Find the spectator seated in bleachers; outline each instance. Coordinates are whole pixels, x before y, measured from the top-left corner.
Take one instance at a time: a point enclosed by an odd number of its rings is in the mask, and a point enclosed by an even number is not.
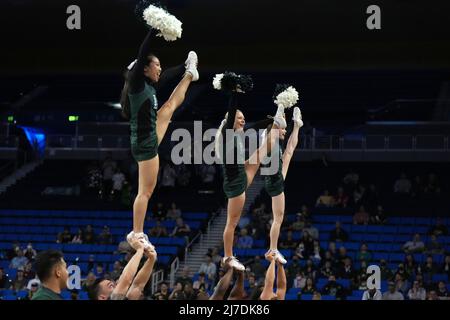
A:
[[[33,248],[32,243],[28,243],[27,247],[23,250],[24,256],[30,261],[31,261],[35,260],[37,253],[35,249]]]
[[[443,235],[444,236],[448,235],[448,229],[444,223],[443,219],[439,217],[439,218],[436,219],[436,224],[433,226],[428,230],[428,234],[434,234],[435,236],[439,236]]]
[[[288,228],[291,231],[297,232],[302,231],[305,226],[305,221],[303,217],[299,215],[296,215],[296,221],[291,224]]]
[[[367,244],[363,243],[361,246],[360,250],[357,255],[356,258],[356,260],[361,262],[362,261],[370,262],[372,259],[372,254],[368,251],[368,247]]]
[[[384,293],[383,294],[383,300],[404,300],[404,297],[402,293],[398,291],[396,287],[395,282],[391,281],[390,281],[388,285],[388,291]]]
[[[357,212],[354,214],[353,219],[353,224],[358,225],[366,225],[369,223],[370,217],[364,206],[360,206]]]
[[[71,241],[71,243],[78,244],[82,244],[83,242],[84,237],[84,233],[82,229],[80,228],[78,228],[78,230],[76,234],[73,237]]]
[[[73,237],[72,236],[70,232],[70,228],[66,226],[62,232],[57,235],[57,243],[69,243],[71,242]]]
[[[17,291],[25,290],[28,282],[26,278],[24,276],[24,270],[21,268],[20,267],[17,271],[16,277],[12,282],[12,287],[11,285],[12,290]]]
[[[424,243],[421,241],[420,236],[419,234],[415,234],[413,240],[405,243],[402,248],[407,253],[420,253],[424,251],[425,247]]]
[[[171,203],[171,205],[167,212],[166,218],[170,220],[175,220],[182,217],[182,214],[180,209],[179,209],[175,203]]]
[[[393,190],[394,190],[394,193],[403,194],[409,194],[411,191],[412,186],[411,182],[407,177],[405,173],[402,173],[398,179],[395,182]]]
[[[316,207],[332,207],[335,205],[335,201],[333,196],[331,195],[330,194],[328,189],[325,189],[322,195],[319,196],[316,202]]]
[[[198,273],[202,273],[206,275],[210,281],[214,282],[214,281],[216,277],[217,268],[215,264],[212,260],[212,257],[208,254],[206,255],[205,256],[205,260],[200,266]]]
[[[98,244],[103,245],[108,245],[113,243],[113,240],[112,235],[108,226],[104,226],[102,231],[98,236]]]
[[[375,289],[369,289],[364,291],[363,295],[362,300],[382,300],[382,295],[381,291],[374,288]]]
[[[167,237],[168,235],[168,233],[166,227],[163,225],[162,224],[160,220],[157,220],[154,227],[152,227],[149,231],[148,235],[151,237],[159,238],[160,237]]]
[[[189,235],[190,237],[191,230],[190,226],[186,223],[184,221],[182,218],[178,218],[177,220],[176,218],[176,225],[173,230],[170,236],[175,237],[183,237],[187,238],[187,242],[189,239]]]
[[[426,246],[425,254],[442,254],[444,253],[444,249],[443,246],[438,240],[435,234],[432,234],[428,243]]]
[[[30,261],[24,256],[24,252],[18,247],[16,249],[16,255],[11,261],[9,268],[12,269],[22,269],[22,272],[25,265]]]
[[[282,249],[292,249],[290,250],[296,249],[298,245],[297,243],[293,238],[293,233],[292,231],[288,231],[287,234],[287,238],[281,241],[279,247]]]
[[[440,300],[450,300],[450,294],[447,289],[446,285],[444,281],[439,281],[437,288],[437,296],[438,296]]]
[[[420,282],[416,280],[416,281],[413,282],[413,285],[411,289],[409,289],[407,296],[409,300],[425,300],[426,298],[426,290],[421,286]]]
[[[307,233],[311,236],[312,240],[318,240],[319,238],[319,232],[317,228],[313,226],[311,222],[310,221],[306,221],[305,226],[304,230],[303,228],[303,233]]]
[[[250,270],[255,274],[256,278],[259,278],[264,277],[265,269],[265,268],[262,263],[261,258],[261,257],[257,255],[257,257],[256,255],[252,264],[250,264]]]
[[[88,244],[95,244],[96,240],[96,238],[95,233],[92,227],[92,225],[88,224],[90,225],[87,225],[84,232],[84,236],[83,243]]]
[[[349,198],[347,194],[345,193],[344,188],[340,186],[339,188],[338,186],[337,192],[335,196],[335,207],[340,208],[345,208],[348,206]]]
[[[329,276],[328,281],[325,285],[322,290],[322,294],[336,297],[336,299],[343,299],[345,296],[345,291],[342,285],[340,284],[336,281],[336,277],[334,275],[330,275],[332,276]]]
[[[381,205],[378,205],[371,218],[371,222],[374,224],[376,224],[383,225],[387,223],[387,217],[383,208]]]
[[[207,280],[206,274],[204,272],[200,272],[196,281],[193,282],[193,289],[197,291],[202,290],[200,289],[209,290],[210,284],[209,280]],[[209,276],[208,278],[209,279]]]
[[[251,249],[253,246],[253,240],[252,236],[248,235],[248,232],[246,228],[244,228],[240,230],[240,234],[237,238],[236,244],[236,248],[243,249]]]
[[[348,234],[342,227],[340,222],[338,221],[337,220],[335,229],[334,229],[330,232],[329,241],[336,242],[346,242],[348,239]]]

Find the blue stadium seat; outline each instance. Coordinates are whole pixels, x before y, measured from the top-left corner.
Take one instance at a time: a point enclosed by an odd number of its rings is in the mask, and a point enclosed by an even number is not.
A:
[[[401,254],[391,253],[389,256],[389,261],[394,262],[403,262],[405,258],[405,254]]]
[[[364,241],[369,242],[378,242],[379,240],[379,236],[376,234],[365,234],[364,237]]]
[[[379,243],[374,245],[374,251],[379,251],[384,252],[391,251],[393,245],[390,243]]]
[[[313,295],[311,294],[303,294],[300,296],[300,300],[309,301],[311,301],[313,297]]]
[[[346,300],[351,301],[357,301],[362,300],[362,297],[355,296],[351,295],[352,296],[348,296],[346,299]]]
[[[440,281],[444,281],[446,284],[449,280],[449,278],[447,274],[436,274],[432,276],[432,280],[434,283],[438,283]]]
[[[413,227],[399,226],[398,231],[401,234],[406,234],[410,235],[410,237],[411,239],[414,231],[414,228]]]
[[[328,301],[332,301],[336,300],[336,297],[335,296],[327,295],[322,295],[322,299],[320,300]]]
[[[346,288],[350,288],[350,280],[348,279],[338,279],[336,282],[340,284],[344,287]]]
[[[286,294],[285,296],[285,300],[297,300],[297,295],[293,294]]]
[[[352,225],[351,230],[351,232],[358,233],[366,233],[367,231],[367,226],[365,225]]]

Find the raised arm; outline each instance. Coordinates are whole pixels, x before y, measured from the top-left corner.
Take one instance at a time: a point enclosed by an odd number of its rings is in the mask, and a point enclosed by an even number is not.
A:
[[[139,265],[144,253],[144,245],[140,240],[136,240],[133,245],[136,249],[136,253],[132,257],[125,267],[122,273],[112,294],[112,298],[115,297],[120,297],[126,296],[128,290],[132,283],[138,269]]]
[[[244,298],[245,297],[244,280],[244,272],[242,271],[237,271],[237,278],[232,290],[228,298],[228,300],[240,300]]]
[[[147,258],[147,260],[134,279],[132,284],[127,294],[127,298],[130,300],[139,300],[141,297],[145,287],[149,280],[153,270],[157,257],[156,251],[148,249],[144,252]]]
[[[150,29],[146,37],[140,47],[136,63],[133,68],[130,72],[129,77],[129,85],[130,93],[137,93],[143,90],[145,83],[144,68],[147,64],[148,60],[147,58],[150,52],[151,45],[152,29]]]
[[[263,300],[271,300],[274,295],[273,291],[273,287],[275,278],[275,264],[276,264],[275,260],[272,256],[271,259],[270,264],[269,266],[266,273],[265,279],[265,283],[263,291],[261,294],[260,299]]]
[[[276,292],[278,301],[279,300],[283,300],[285,299],[286,289],[286,282],[287,284],[286,276],[284,268],[282,264],[278,263],[277,280],[277,290]]]
[[[213,294],[210,298],[209,300],[223,300],[224,297],[230,285],[231,281],[232,280],[234,271],[233,268],[228,266],[228,268],[226,272],[222,278],[221,278],[216,286]],[[229,264],[230,259],[224,263]]]

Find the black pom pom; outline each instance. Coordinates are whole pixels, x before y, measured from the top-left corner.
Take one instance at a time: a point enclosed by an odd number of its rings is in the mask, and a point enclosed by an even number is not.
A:
[[[286,89],[291,86],[288,84],[276,84],[276,87],[272,98],[274,99],[272,100],[276,100],[277,96],[282,92],[286,90]]]
[[[252,76],[244,75],[238,75],[235,73],[226,71],[221,81],[221,84],[222,90],[227,91],[240,91],[247,92],[252,90],[253,88],[253,81],[251,77]]]

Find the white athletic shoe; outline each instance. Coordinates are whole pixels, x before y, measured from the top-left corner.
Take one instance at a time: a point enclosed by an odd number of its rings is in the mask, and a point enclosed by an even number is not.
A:
[[[231,259],[230,263],[230,267],[231,267],[239,271],[245,271],[245,266],[240,262],[239,261],[236,257],[232,256]],[[224,264],[228,257],[224,257],[222,260],[222,261]]]
[[[148,238],[148,236],[144,233],[136,233],[133,231],[127,235],[127,241],[132,247],[132,241],[137,238],[138,240],[142,240],[144,243],[144,248],[150,249],[151,250],[155,250],[155,248],[151,243]]]
[[[302,115],[300,109],[297,107],[295,107],[293,111],[293,118],[292,118],[295,124],[300,128],[303,126]]]
[[[277,250],[271,250],[275,255],[274,254],[274,259],[278,262],[282,264],[286,264],[287,262],[287,261],[283,255]]]
[[[190,51],[188,55],[188,57],[185,62],[186,72],[189,72],[193,77],[192,81],[197,81],[199,78],[199,73],[197,69],[198,63],[198,58],[197,54],[193,51]]]
[[[280,106],[277,109],[277,111],[273,119],[274,120],[274,124],[277,125],[279,129],[285,129],[287,126],[286,121],[284,115],[284,107]]]

